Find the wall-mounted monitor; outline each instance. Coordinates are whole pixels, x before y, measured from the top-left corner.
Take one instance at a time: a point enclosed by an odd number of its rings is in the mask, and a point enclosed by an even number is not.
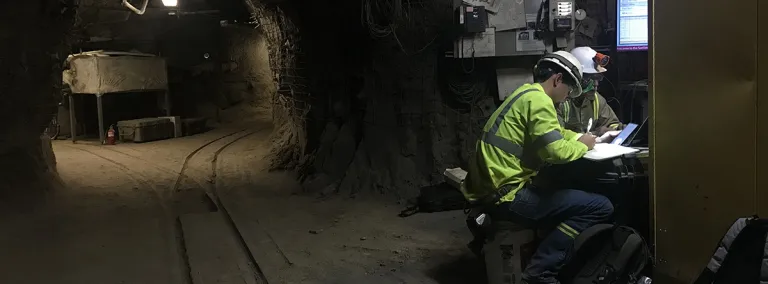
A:
[[[648,0],[617,0],[617,46],[617,50],[621,51],[648,50]]]

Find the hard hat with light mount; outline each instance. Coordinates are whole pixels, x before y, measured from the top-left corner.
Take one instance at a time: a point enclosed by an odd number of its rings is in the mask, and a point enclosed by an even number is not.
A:
[[[579,60],[575,56],[568,52],[564,51],[558,51],[544,55],[538,62],[534,68],[537,69],[542,62],[551,62],[560,67],[572,78],[575,83],[574,89],[568,95],[572,97],[578,97],[582,92],[582,81],[583,67]]]
[[[596,90],[599,81],[603,79],[602,73],[607,71],[606,66],[610,61],[610,57],[601,53],[600,53],[589,47],[578,47],[571,50],[571,54],[575,56],[583,66],[584,73],[583,76],[584,81],[582,81],[583,92],[587,93]]]
[[[606,55],[599,53],[593,49],[589,47],[578,47],[573,49],[570,53],[575,57],[576,57],[583,67],[583,72],[587,74],[602,73],[608,71],[605,67],[609,63],[610,57]]]

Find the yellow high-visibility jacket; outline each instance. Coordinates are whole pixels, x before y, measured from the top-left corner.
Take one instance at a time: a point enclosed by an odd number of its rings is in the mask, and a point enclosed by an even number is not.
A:
[[[495,193],[501,186],[509,184],[517,186],[499,201],[512,201],[517,191],[536,174],[541,165],[545,163],[560,164],[576,160],[582,157],[588,150],[587,146],[577,140],[580,135],[572,131],[563,129],[560,125],[553,101],[544,91],[540,84],[525,84],[512,93],[491,116],[483,129],[483,135],[476,145],[476,154],[471,158],[466,181],[461,190],[469,201],[476,201]]]

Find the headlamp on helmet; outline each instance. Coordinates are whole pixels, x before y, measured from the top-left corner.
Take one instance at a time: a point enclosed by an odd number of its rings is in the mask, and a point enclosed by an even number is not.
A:
[[[610,56],[603,54],[598,52],[593,58],[593,60],[596,66],[602,67],[606,67],[610,61]]]

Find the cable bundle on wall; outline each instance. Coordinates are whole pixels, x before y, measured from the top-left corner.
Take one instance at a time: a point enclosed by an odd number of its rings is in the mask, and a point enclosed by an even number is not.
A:
[[[441,17],[449,14],[450,3],[446,4],[445,1],[433,0],[417,1],[403,0],[361,0],[361,22],[368,27],[369,32],[373,38],[384,38],[392,36],[403,53],[410,55],[421,53],[429,47],[437,40],[439,32],[435,31],[445,26]],[[422,44],[418,44],[416,48],[407,48],[403,42],[403,38],[412,38],[415,42],[424,39],[430,39]]]
[[[474,104],[479,97],[485,93],[485,85],[471,82],[463,82],[459,83],[448,83],[448,88],[455,96],[457,101],[461,103],[470,105]]]

